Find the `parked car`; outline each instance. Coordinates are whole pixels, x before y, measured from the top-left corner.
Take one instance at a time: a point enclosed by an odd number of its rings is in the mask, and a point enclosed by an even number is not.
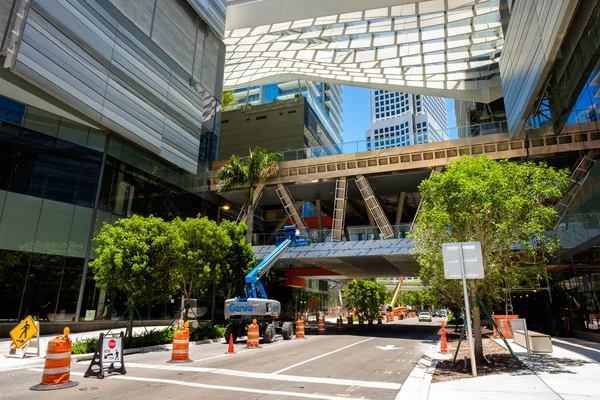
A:
[[[418,321],[421,322],[421,321],[432,322],[432,317],[430,313],[428,312],[420,312],[418,317]]]

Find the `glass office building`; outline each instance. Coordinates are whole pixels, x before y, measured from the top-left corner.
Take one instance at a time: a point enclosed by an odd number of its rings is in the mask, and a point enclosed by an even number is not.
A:
[[[133,2],[87,0],[30,2],[25,13],[21,8],[24,2],[10,0],[0,2],[0,32],[0,94],[0,303],[0,321],[12,321],[29,314],[48,321],[111,319],[106,314],[107,306],[120,314],[126,309],[122,296],[108,297],[96,287],[87,263],[95,257],[93,239],[104,223],[135,214],[153,215],[167,219],[201,214],[216,218],[217,207],[211,193],[201,192],[209,165],[215,158],[218,143],[225,48],[223,41],[226,0],[206,2],[180,0],[158,1],[149,8]],[[142,318],[173,318],[175,304],[148,304],[139,310]]]

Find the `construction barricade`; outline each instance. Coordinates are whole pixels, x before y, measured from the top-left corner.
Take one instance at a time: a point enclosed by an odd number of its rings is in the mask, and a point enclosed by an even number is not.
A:
[[[353,315],[352,313],[348,313],[347,320],[348,325],[353,325]]]
[[[340,315],[337,320],[336,323],[336,329],[339,333],[340,332],[343,330],[343,319],[341,315]]]
[[[383,318],[380,312],[377,317],[377,324],[382,324],[383,322]]]
[[[183,325],[183,327],[175,331],[174,336],[171,360],[167,363],[177,363],[192,362],[189,357],[189,338],[190,334],[189,329],[189,322],[186,321]]]
[[[372,314],[368,314],[368,325],[371,326],[373,325],[373,318]]]
[[[325,329],[326,331],[325,325],[325,321],[324,317],[320,317],[322,318],[318,321],[318,334],[320,335],[325,334]]]
[[[304,324],[304,317],[299,317],[301,318],[297,321],[296,322],[296,338],[300,339],[304,339],[305,337],[304,331],[305,333]]]
[[[70,328],[64,327],[64,336],[59,336],[49,341],[41,383],[30,388],[31,390],[42,391],[60,389],[73,387],[78,385],[78,382],[72,381],[70,379],[71,356],[72,344],[71,340],[68,336],[70,332]]]
[[[359,327],[364,327],[364,318],[362,314],[359,314],[359,319],[358,323]]]
[[[253,324],[248,325],[247,328],[247,343],[246,347],[249,348],[256,348],[260,347],[259,344],[259,327],[256,323],[256,319],[254,319],[252,323]]]
[[[441,330],[440,349],[441,353],[443,354],[447,353],[447,343],[446,332],[445,321],[442,321],[441,324]]]

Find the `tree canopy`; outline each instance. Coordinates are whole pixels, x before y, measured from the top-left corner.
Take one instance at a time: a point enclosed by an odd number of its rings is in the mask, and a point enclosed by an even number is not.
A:
[[[233,90],[222,91],[222,98],[221,102],[222,108],[223,110],[227,110],[236,104],[237,104],[237,100],[235,99]]]
[[[246,223],[239,223],[232,221],[223,220],[220,224],[221,227],[230,240],[231,245],[225,255],[221,268],[221,277],[219,287],[220,294],[226,299],[234,297],[236,295],[242,295],[245,283],[245,276],[255,265],[254,251],[250,243],[247,242],[245,236],[247,229]]]
[[[343,290],[344,303],[350,308],[357,308],[372,314],[377,313],[386,302],[388,295],[387,290],[385,286],[376,282],[368,280],[355,279],[349,282]]]
[[[214,221],[199,216],[185,219],[175,218],[171,223],[176,234],[179,254],[176,275],[182,292],[188,302],[194,292],[199,288],[212,283],[217,283],[221,276],[221,269],[226,256],[232,245],[231,240],[226,232]]]
[[[96,250],[97,258],[90,263],[97,286],[111,295],[121,292],[126,296],[126,304],[132,307],[157,301],[167,301],[177,291],[178,285],[177,278],[175,273],[178,248],[178,244],[171,226],[160,218],[151,216],[145,217],[135,215],[131,217],[119,219],[114,225],[104,223],[99,233],[94,239],[99,244]],[[130,311],[130,322],[134,313]]]
[[[426,307],[431,306],[435,304],[434,298],[429,291],[402,291],[401,296],[403,303],[410,307],[415,307],[419,308],[423,306]]]
[[[477,362],[483,361],[479,315],[479,308],[474,300],[478,294],[487,302],[503,299],[506,287],[521,287],[538,283],[539,278],[543,277],[548,256],[557,250],[559,243],[557,239],[546,234],[553,228],[557,216],[552,202],[561,198],[569,182],[569,173],[565,170],[558,171],[544,163],[495,161],[484,155],[476,158],[465,156],[451,163],[445,172],[433,174],[431,178],[422,182],[419,187],[423,200],[412,237],[414,241],[413,252],[421,267],[420,276],[424,284],[430,287],[433,294],[449,308],[462,303],[461,280],[445,280],[443,272],[442,244],[448,242],[460,242],[479,241],[481,245],[484,263],[485,279],[471,280],[469,284],[473,314]]]

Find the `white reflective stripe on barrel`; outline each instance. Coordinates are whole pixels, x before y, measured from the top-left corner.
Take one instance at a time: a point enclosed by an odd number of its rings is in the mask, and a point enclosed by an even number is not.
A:
[[[64,352],[60,353],[47,353],[46,355],[46,359],[57,359],[66,358],[71,356],[71,352]]]
[[[44,368],[43,373],[44,374],[54,374],[70,372],[70,368],[68,365],[67,367],[53,368]]]
[[[187,354],[188,352],[188,350],[173,350],[172,353],[175,354]]]
[[[173,343],[176,344],[184,344],[189,343],[189,340],[181,340],[177,339],[179,340],[173,340]]]

